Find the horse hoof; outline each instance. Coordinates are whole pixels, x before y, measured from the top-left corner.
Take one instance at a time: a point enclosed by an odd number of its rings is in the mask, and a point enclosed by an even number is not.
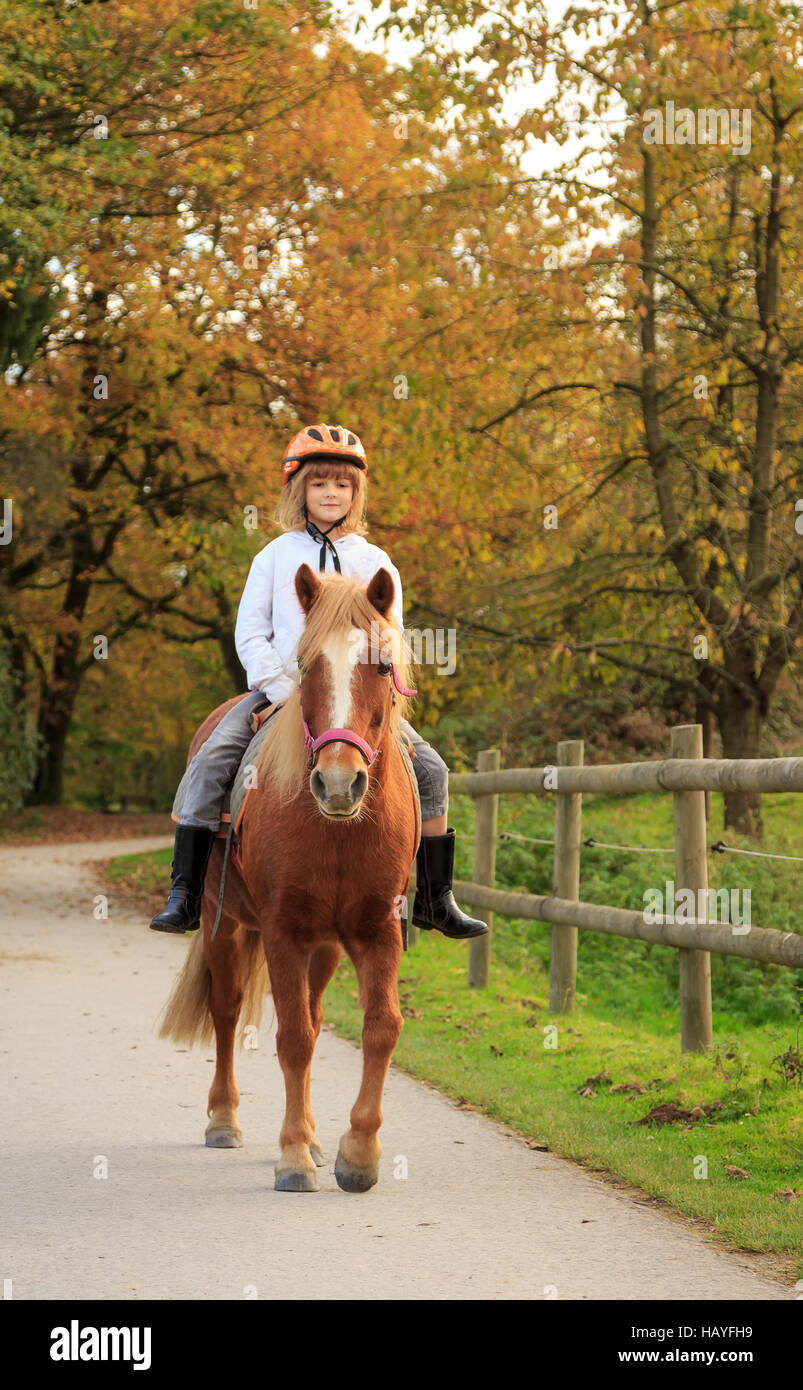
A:
[[[358,1167],[348,1162],[339,1149],[334,1168],[334,1174],[339,1187],[346,1192],[359,1193],[367,1191],[378,1182],[379,1170],[378,1164],[367,1167]]]
[[[205,1133],[205,1143],[207,1147],[218,1148],[241,1148],[243,1143],[242,1131],[231,1126],[222,1125],[210,1128]]]
[[[293,1192],[318,1192],[317,1173],[306,1170],[286,1170],[281,1172],[277,1169],[275,1173],[274,1189],[278,1191]]]
[[[326,1162],[322,1148],[317,1139],[313,1139],[310,1143],[309,1147],[311,1156],[317,1168],[318,1167],[324,1167]]]

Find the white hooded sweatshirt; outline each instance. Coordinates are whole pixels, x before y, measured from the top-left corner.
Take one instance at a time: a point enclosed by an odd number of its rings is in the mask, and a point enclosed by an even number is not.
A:
[[[295,591],[295,574],[305,561],[315,573],[319,573],[321,543],[306,532],[290,531],[273,540],[256,555],[252,563],[239,606],[235,630],[235,647],[247,675],[249,689],[263,691],[275,701],[288,697],[298,684],[297,646],[304,627],[305,617]],[[386,568],[393,578],[395,594],[392,612],[403,630],[402,586],[399,572],[382,549],[369,543],[362,536],[351,533],[334,541],[343,575],[367,583],[380,568]],[[326,571],[335,569],[331,554],[327,548]]]

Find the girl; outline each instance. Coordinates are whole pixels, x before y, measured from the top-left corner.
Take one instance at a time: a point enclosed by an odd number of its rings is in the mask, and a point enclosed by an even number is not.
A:
[[[250,694],[229,711],[192,759],[180,823],[176,829],[171,892],[167,906],[149,925],[159,931],[182,932],[198,928],[206,865],[219,825],[223,800],[253,734],[249,716],[256,705],[285,699],[298,685],[296,649],[305,621],[294,587],[295,574],[304,561],[321,570],[332,569],[367,583],[381,566],[389,570],[395,585],[394,615],[403,631],[401,579],[386,553],[363,538],[367,469],[365,452],[359,438],[348,430],[323,424],[305,428],[292,439],[282,462],[283,493],[273,516],[284,532],[255,556],[238,609],[234,643],[247,675]],[[416,749],[413,765],[421,799],[422,837],[417,857],[417,886],[412,922],[424,929],[436,929],[452,939],[485,935],[488,925],[461,912],[451,892],[455,830],[447,827],[448,767],[438,754],[405,720],[400,724]]]

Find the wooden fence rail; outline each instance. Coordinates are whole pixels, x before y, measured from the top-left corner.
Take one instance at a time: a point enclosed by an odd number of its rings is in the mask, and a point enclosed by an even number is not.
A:
[[[456,880],[453,885],[456,896],[476,907],[506,916],[561,925],[570,925],[611,935],[616,935],[674,948],[701,948],[704,953],[713,952],[803,969],[803,935],[751,925],[749,933],[742,936],[740,927],[694,919],[689,921],[645,921],[643,911],[561,899],[557,897],[494,889]]]
[[[597,931],[667,946],[679,951],[681,1035],[682,1051],[701,1051],[711,1045],[713,1035],[710,966],[711,951],[803,969],[803,936],[741,922],[719,923],[709,918],[705,792],[718,790],[803,791],[803,758],[752,760],[702,759],[702,725],[681,725],[672,730],[672,758],[657,762],[584,767],[582,740],[559,743],[556,765],[541,768],[499,769],[499,750],[481,751],[476,773],[450,775],[449,792],[470,794],[476,803],[473,882],[454,881],[455,896],[477,910],[553,924],[550,969],[550,1010],[571,1013],[576,999],[577,929]],[[673,795],[675,836],[675,889],[692,891],[698,912],[687,920],[649,919],[643,910],[629,910],[579,901],[582,793],[631,794],[645,791],[668,792]],[[493,887],[499,794],[522,793],[556,797],[553,893],[547,896],[501,891]],[[489,980],[491,931],[470,943],[469,985],[484,986]]]
[[[551,795],[559,778],[559,790],[611,795],[684,790],[755,790],[761,792],[803,791],[803,758],[781,758],[764,760],[670,759],[648,762],[560,768],[556,765],[537,768],[507,769],[491,772],[450,774],[449,792],[477,795],[522,792],[543,796]]]

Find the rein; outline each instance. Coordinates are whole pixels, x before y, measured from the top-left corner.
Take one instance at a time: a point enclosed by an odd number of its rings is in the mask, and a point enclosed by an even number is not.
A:
[[[345,742],[357,748],[364,758],[368,766],[372,765],[380,750],[374,749],[352,729],[336,728],[327,730],[315,739],[312,734],[303,712],[302,693],[303,673],[299,679],[299,700],[305,737],[305,747],[308,753],[307,768],[311,771],[315,766],[318,752],[325,745],[334,742]],[[416,689],[410,689],[401,684],[395,663],[384,664],[380,662],[378,669],[379,675],[390,676],[389,690],[391,706],[395,704],[395,692],[408,697],[417,694]]]

